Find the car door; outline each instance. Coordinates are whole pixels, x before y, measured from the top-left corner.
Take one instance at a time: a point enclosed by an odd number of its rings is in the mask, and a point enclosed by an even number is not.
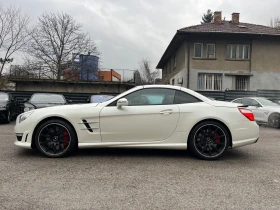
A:
[[[125,96],[128,101],[128,106],[124,106],[120,108],[116,107],[117,100],[102,109],[100,113],[100,123],[102,142],[146,142],[163,141],[172,135],[177,125],[179,118],[179,107],[173,103],[175,95],[175,90],[163,88],[143,88],[145,89],[138,90]]]
[[[18,112],[19,107],[17,106],[17,102],[15,98],[12,94],[9,94],[10,102],[10,106],[11,114],[13,117],[19,114],[19,110]]]

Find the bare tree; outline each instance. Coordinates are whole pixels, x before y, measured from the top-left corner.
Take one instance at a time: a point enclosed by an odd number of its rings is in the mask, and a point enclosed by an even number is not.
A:
[[[273,18],[271,18],[270,21],[270,25],[269,26],[273,28],[277,28],[280,29],[280,19],[277,17]]]
[[[159,70],[152,70],[151,67],[151,63],[150,61],[146,59],[142,59],[139,64],[140,68],[142,82],[148,84],[154,84],[155,80],[159,75]]]
[[[31,55],[36,63],[41,65],[45,73],[48,72],[48,75],[57,79],[58,80],[61,78],[64,66],[68,63],[74,58],[72,56],[74,52],[77,55],[81,54],[90,53],[93,55],[99,55],[96,44],[93,42],[88,34],[82,32],[82,25],[76,22],[70,15],[63,13],[58,13],[56,14],[51,13],[47,14],[43,14],[39,19],[39,22],[34,31],[32,35],[32,40],[29,45],[28,54]]]
[[[5,8],[0,5],[0,49],[1,55],[0,61],[1,65],[0,72],[0,78],[3,73],[4,68],[6,63],[12,62],[13,59],[11,57],[14,53],[24,48],[30,39],[30,34],[33,32],[28,29],[28,27],[30,20],[29,16],[25,14],[22,14],[20,8],[11,7]]]

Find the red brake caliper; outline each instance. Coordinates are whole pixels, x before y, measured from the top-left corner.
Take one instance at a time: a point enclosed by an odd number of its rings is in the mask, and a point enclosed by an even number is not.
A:
[[[69,140],[69,135],[67,131],[65,129],[63,132],[63,139],[64,141],[63,146],[66,147],[67,147]]]
[[[220,135],[217,133],[215,133],[214,136],[215,136],[215,141],[216,143],[220,143],[220,138],[216,138],[217,137]]]

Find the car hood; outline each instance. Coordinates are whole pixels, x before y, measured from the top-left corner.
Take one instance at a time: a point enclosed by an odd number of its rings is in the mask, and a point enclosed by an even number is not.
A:
[[[220,107],[227,107],[234,108],[244,106],[244,105],[236,103],[221,101],[214,101],[210,100],[205,102],[213,106]]]
[[[34,111],[41,111],[39,110],[45,111],[49,110],[56,111],[56,110],[58,111],[63,109],[64,111],[65,109],[72,110],[81,109],[87,107],[95,107],[99,104],[97,103],[89,103],[91,104],[87,103],[89,104],[75,104],[59,105],[55,105],[47,107],[42,107],[42,109],[36,110]]]

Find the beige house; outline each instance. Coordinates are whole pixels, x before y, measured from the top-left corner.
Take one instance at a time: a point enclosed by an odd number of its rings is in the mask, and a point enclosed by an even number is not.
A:
[[[239,22],[239,13],[233,13],[231,21],[222,20],[222,12],[214,12],[214,21],[211,23],[192,26],[178,30],[158,63],[157,68],[162,70],[162,75],[163,83],[183,86],[195,90],[211,91],[240,90],[275,89],[280,89],[280,30],[265,26]]]

